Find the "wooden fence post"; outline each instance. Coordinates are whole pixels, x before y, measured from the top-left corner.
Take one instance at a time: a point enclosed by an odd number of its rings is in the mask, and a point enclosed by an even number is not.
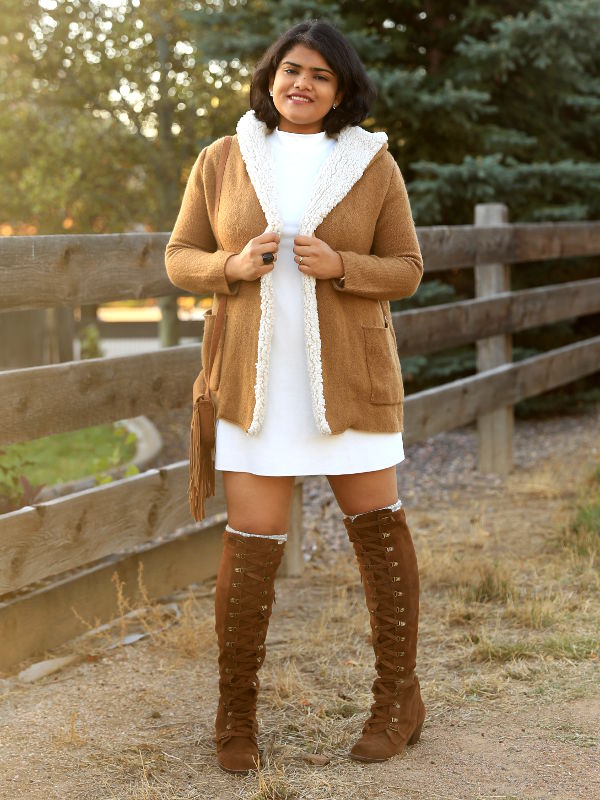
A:
[[[509,405],[501,407],[478,417],[478,467],[481,472],[490,472],[506,475],[513,467],[513,448],[514,416],[513,407]],[[475,282],[475,296],[478,298],[511,291],[510,265],[499,263],[476,263],[474,270]],[[512,361],[512,347],[511,334],[494,336],[477,341],[477,370],[481,372]],[[508,207],[501,203],[484,203],[475,205],[474,225],[481,226],[508,224]]]
[[[304,562],[302,550],[303,526],[302,513],[303,482],[301,477],[296,479],[294,487],[288,532],[288,539],[281,564],[277,574],[283,577],[297,577],[301,575],[304,567]]]
[[[179,331],[177,307],[177,296],[163,296],[158,298],[157,303],[161,311],[161,318],[159,322],[159,338],[161,347],[170,347],[179,344]]]

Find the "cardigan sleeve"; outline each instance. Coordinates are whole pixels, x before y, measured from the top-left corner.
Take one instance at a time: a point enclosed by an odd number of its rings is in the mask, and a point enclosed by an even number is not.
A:
[[[169,278],[174,285],[195,294],[216,293],[230,295],[237,294],[239,287],[239,281],[229,284],[225,277],[225,262],[234,253],[219,249],[212,229],[207,201],[211,185],[214,193],[214,180],[208,181],[206,156],[208,148],[204,148],[200,153],[189,175],[179,212],[165,252],[165,266]]]
[[[370,254],[359,254],[355,252],[339,250],[344,269],[344,279],[331,279],[334,288],[339,291],[382,300],[399,299],[413,295],[419,286],[423,272],[423,261],[413,220],[407,191],[399,168],[394,159],[389,185],[377,220]]]

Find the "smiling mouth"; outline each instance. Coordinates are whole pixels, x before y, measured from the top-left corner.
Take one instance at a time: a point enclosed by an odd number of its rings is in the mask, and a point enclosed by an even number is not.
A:
[[[288,96],[288,100],[292,102],[301,103],[305,103],[307,104],[312,102],[313,101],[308,98],[304,98],[299,96],[294,95]]]

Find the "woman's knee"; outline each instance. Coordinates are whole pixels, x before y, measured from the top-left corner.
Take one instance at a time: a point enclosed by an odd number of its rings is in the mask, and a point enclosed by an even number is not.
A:
[[[395,503],[398,499],[396,468],[392,467],[369,472],[327,476],[329,483],[341,510],[346,515],[353,515],[363,513],[378,508],[386,507]]]
[[[260,476],[249,473],[232,472],[226,471],[223,475],[229,525],[236,530],[254,534],[273,535],[287,532],[289,522],[294,481],[294,476]]]

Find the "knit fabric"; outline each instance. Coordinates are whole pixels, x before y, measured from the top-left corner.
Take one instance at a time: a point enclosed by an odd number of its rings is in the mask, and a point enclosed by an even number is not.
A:
[[[360,512],[363,513],[371,513],[371,511],[375,511],[384,510],[388,509],[393,512],[401,508],[402,507],[402,503],[400,499],[393,504],[388,506],[370,510],[369,512]],[[355,515],[348,515],[348,518],[353,521],[362,514],[357,514]]]
[[[269,535],[257,534],[246,532],[240,531],[231,527],[227,523],[226,528],[227,532],[235,533],[242,536],[247,537],[259,537],[277,540],[279,544],[285,543],[287,540],[287,533],[281,534]]]
[[[226,419],[217,419],[216,468],[265,475],[301,475],[342,474],[380,469],[396,464],[404,459],[402,432],[380,433],[349,429],[340,434],[324,436],[317,426],[312,391],[310,346],[306,339],[304,277],[294,259],[294,240],[316,180],[320,179],[320,170],[338,143],[324,133],[298,134],[277,130],[268,138],[274,169],[274,189],[282,225],[277,261],[272,272],[272,322],[269,378],[265,400],[265,419],[261,431],[253,436]]]
[[[403,428],[403,382],[388,301],[413,295],[421,280],[423,264],[406,190],[399,168],[387,147],[386,134],[369,132],[357,126],[347,126],[339,135],[314,186],[297,232],[318,237],[340,255],[346,273],[343,289],[335,278],[327,280],[302,279],[305,340],[310,344],[309,369],[313,416],[321,435],[337,435],[348,429],[375,432],[401,432]],[[216,314],[222,295],[229,295],[224,327],[211,372],[210,387],[218,416],[256,435],[264,423],[270,368],[269,358],[274,322],[274,289],[271,271],[258,280],[228,282],[225,277],[225,261],[266,230],[276,230],[282,221],[273,195],[275,184],[268,140],[273,134],[249,111],[238,123],[225,169],[216,220],[216,176],[225,139],[217,139],[201,151],[192,169],[164,259],[172,284],[195,294],[215,293],[212,310]],[[206,318],[201,361],[206,364],[211,341],[210,317]]]

